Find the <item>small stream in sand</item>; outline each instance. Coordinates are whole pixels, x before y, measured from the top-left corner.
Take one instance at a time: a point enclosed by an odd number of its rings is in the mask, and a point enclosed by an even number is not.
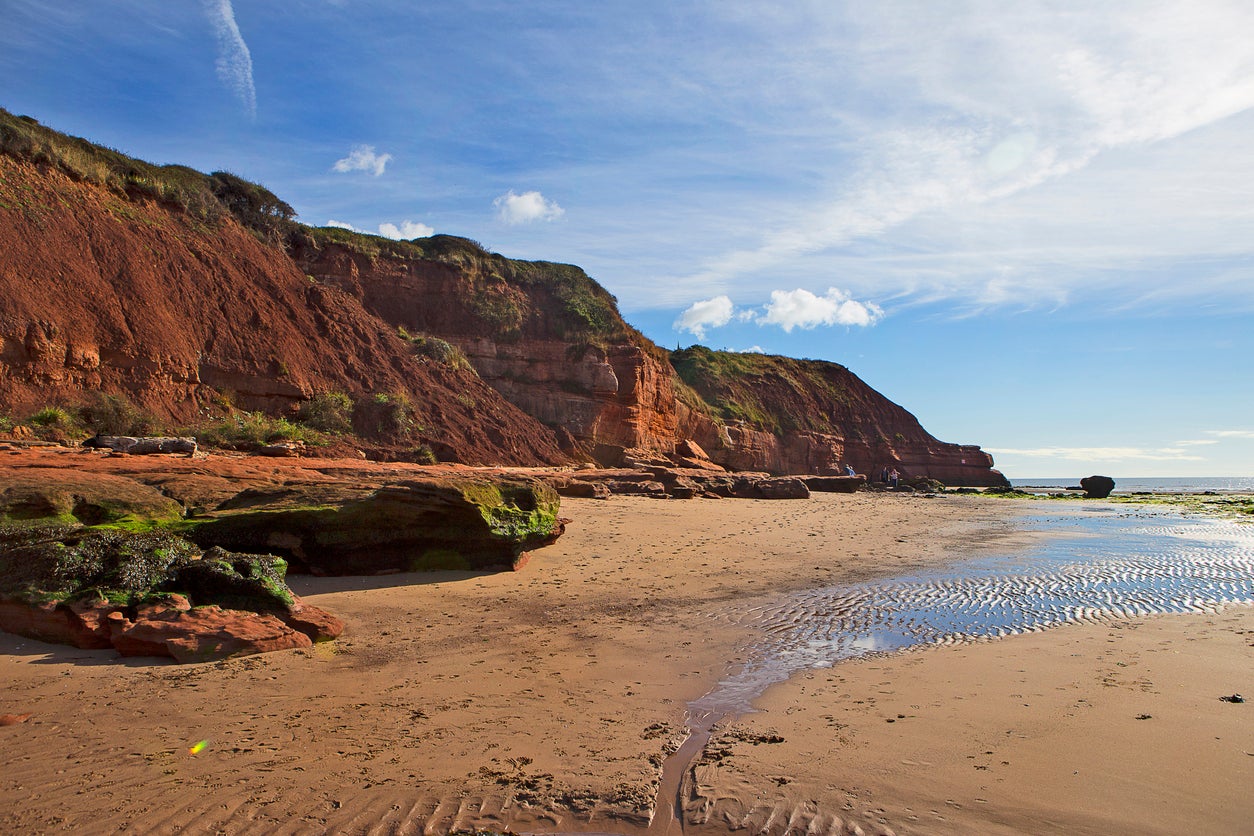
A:
[[[691,794],[691,768],[709,742],[715,724],[752,711],[752,701],[795,673],[874,653],[889,652],[927,644],[954,644],[1039,630],[1071,621],[1098,621],[1155,614],[1213,611],[1228,603],[1254,603],[1254,527],[1215,519],[1192,519],[1154,510],[1117,514],[1102,508],[1077,514],[1038,517],[1029,524],[1048,535],[1027,550],[960,561],[935,570],[869,582],[808,590],[748,612],[749,623],[761,633],[742,655],[748,660],[688,707],[689,738],[664,763],[656,810],[649,832],[665,836],[682,833],[684,800]]]

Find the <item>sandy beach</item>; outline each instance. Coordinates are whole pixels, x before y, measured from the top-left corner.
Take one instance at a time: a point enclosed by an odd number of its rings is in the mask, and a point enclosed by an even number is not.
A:
[[[887,576],[990,550],[1013,550],[1036,538],[1018,523],[1028,504],[971,497],[816,494],[811,500],[563,500],[568,533],[518,572],[492,575],[437,573],[365,578],[291,577],[296,592],[346,619],[345,637],[314,648],[191,666],[118,659],[112,651],[81,651],[0,633],[0,714],[31,717],[0,728],[0,832],[419,833],[477,828],[640,834],[649,826],[662,761],[684,738],[685,704],[709,690],[753,633],[752,609],[796,590]],[[1222,702],[1222,694],[1254,695],[1254,607],[1070,627],[994,641],[847,662],[802,674],[766,692],[754,712],[719,726],[685,798],[686,833],[941,833],[1240,833],[1254,817],[1254,729],[1248,704]]]

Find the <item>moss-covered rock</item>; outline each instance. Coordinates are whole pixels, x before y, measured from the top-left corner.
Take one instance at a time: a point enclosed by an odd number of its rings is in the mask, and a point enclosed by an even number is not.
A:
[[[559,533],[559,498],[551,486],[532,479],[433,478],[398,482],[375,489],[331,495],[324,486],[281,486],[271,491],[254,489],[240,502],[229,502],[204,518],[184,522],[185,535],[204,547],[217,546],[247,552],[274,552],[315,573],[336,575],[443,569],[489,570],[514,567],[522,553],[552,541]]]
[[[182,518],[183,507],[157,489],[134,480],[108,474],[77,472],[61,468],[32,467],[7,471],[0,493],[0,523],[60,523],[68,525],[104,526],[133,531],[147,530],[163,526]]]
[[[285,584],[286,561],[270,555],[237,554],[214,548],[202,555],[201,548],[167,531],[136,532],[63,524],[54,520],[0,525],[0,629],[34,638],[86,648],[114,648],[126,655],[164,655],[183,661],[199,661],[301,646],[338,636],[344,627],[338,618],[301,602]]]
[[[130,532],[114,529],[100,529],[53,522],[44,524],[0,525],[0,598],[30,602],[73,600],[91,594],[119,605],[132,604],[164,588],[176,575],[179,568],[199,559],[201,551],[188,541],[167,532]]]
[[[217,605],[223,608],[259,612],[288,612],[296,599],[284,581],[288,564],[281,558],[270,555],[241,554],[214,547],[205,553],[202,559],[178,566],[166,585],[188,596],[199,605]]]

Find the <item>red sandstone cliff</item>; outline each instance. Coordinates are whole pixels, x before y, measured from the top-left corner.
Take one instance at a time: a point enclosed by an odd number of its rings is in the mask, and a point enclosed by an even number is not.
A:
[[[154,200],[134,198],[72,179],[56,169],[0,156],[0,414],[21,415],[52,404],[81,404],[93,392],[123,393],[143,409],[167,420],[190,422],[220,409],[224,396],[243,408],[285,412],[316,393],[336,391],[362,396],[380,393],[404,394],[414,406],[413,420],[427,433],[414,441],[426,440],[449,457],[467,462],[530,464],[563,460],[552,432],[502,398],[471,371],[420,360],[394,331],[368,312],[348,293],[311,281],[280,248],[266,245],[230,217],[211,225]]]
[[[424,443],[444,459],[473,463],[540,464],[592,456],[614,465],[626,449],[666,455],[689,438],[727,468],[790,473],[830,473],[843,462],[872,475],[883,465],[957,485],[1004,484],[987,453],[935,440],[909,415],[837,364],[724,354],[697,348],[669,355],[622,320],[613,297],[576,266],[506,259],[464,239],[444,236],[400,242],[334,229],[311,229],[290,221],[291,209],[263,188],[221,173],[206,175],[176,166],[155,167],[0,112],[0,414],[22,415],[47,404],[79,404],[92,392],[121,393],[157,416],[188,423],[220,408],[226,394],[237,406],[290,414],[313,395],[341,391],[359,398],[399,393],[411,402],[420,432],[403,443]]]
[[[670,453],[680,436],[672,371],[663,351],[622,321],[613,298],[576,266],[520,261],[492,254],[465,240],[443,236],[418,241],[389,255],[362,250],[362,241],[324,230],[296,238],[292,252],[301,269],[322,283],[344,291],[389,325],[414,335],[435,335],[458,346],[481,376],[512,403],[560,433],[568,450],[587,453],[597,444]]]
[[[766,355],[719,352],[696,346],[670,355],[678,376],[699,394],[722,422],[697,421],[689,431],[713,459],[733,469],[793,473],[838,474],[846,464],[875,479],[883,468],[896,468],[909,477],[924,476],[951,485],[988,486],[1007,484],[1004,476],[992,468],[992,457],[975,446],[943,443],[928,433],[911,413],[879,394],[845,367],[834,363]]]

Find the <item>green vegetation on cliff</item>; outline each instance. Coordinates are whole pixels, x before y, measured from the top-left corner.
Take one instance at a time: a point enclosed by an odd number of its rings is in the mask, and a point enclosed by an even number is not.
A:
[[[0,107],[0,153],[38,165],[54,167],[74,179],[99,185],[132,199],[156,199],[206,221],[215,222],[228,215],[260,233],[271,235],[285,228],[295,215],[294,208],[263,187],[222,170],[207,175],[183,165],[155,165],[75,137],[46,128],[30,117],[17,116]]]
[[[455,268],[465,281],[457,290],[468,312],[504,340],[516,340],[527,336],[605,342],[628,337],[631,331],[618,312],[616,298],[575,265],[516,260],[489,251],[471,239],[441,234],[425,238],[397,241],[376,235],[333,227],[312,228],[300,227],[292,231],[290,242],[293,248],[339,246],[372,260],[389,259],[405,262],[432,261]]]
[[[669,353],[670,361],[680,381],[700,398],[714,416],[728,422],[743,422],[751,427],[779,434],[800,431],[833,432],[843,417],[848,417],[858,397],[852,387],[856,379],[845,367],[824,361],[802,360],[772,355],[718,351],[696,345]]]

